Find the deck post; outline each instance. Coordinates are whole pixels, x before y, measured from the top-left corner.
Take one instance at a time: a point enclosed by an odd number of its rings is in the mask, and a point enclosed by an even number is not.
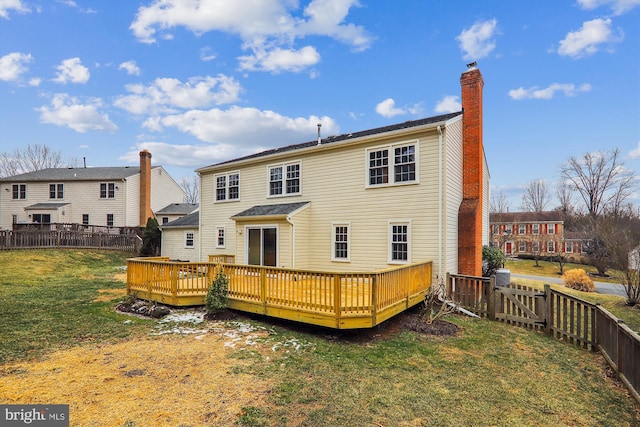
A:
[[[171,266],[170,264],[170,272],[171,290],[171,294],[173,298],[173,302],[176,306],[178,303],[178,269],[176,264],[172,264]]]
[[[372,326],[377,325],[377,311],[378,287],[377,274],[373,274],[371,277],[371,306]]]
[[[338,274],[334,274],[333,278],[334,280],[334,307],[336,322],[336,328],[340,328],[341,306],[341,276]]]

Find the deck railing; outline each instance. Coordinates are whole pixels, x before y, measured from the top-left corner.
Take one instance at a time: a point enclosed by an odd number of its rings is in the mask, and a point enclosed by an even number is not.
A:
[[[583,348],[601,352],[618,377],[627,387],[634,398],[640,403],[640,335],[629,328],[623,322],[601,306],[570,295],[545,285],[543,290],[521,286],[505,287],[496,287],[494,278],[490,279],[479,277],[452,275],[447,277],[447,295],[465,308],[483,317],[533,329],[569,343]]]
[[[408,308],[421,302],[431,285],[431,262],[423,262],[379,271],[353,273],[316,271],[220,263],[228,280],[229,308],[335,328],[356,328],[371,327]],[[216,262],[173,262],[166,258],[136,258],[128,260],[128,274],[127,285],[128,293],[141,298],[176,306],[202,305],[215,273]],[[218,256],[217,260],[230,259],[225,256]]]

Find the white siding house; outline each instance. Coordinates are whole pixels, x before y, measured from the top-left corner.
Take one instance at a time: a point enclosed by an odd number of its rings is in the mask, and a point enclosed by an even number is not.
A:
[[[184,199],[184,191],[161,166],[151,167],[150,161],[151,155],[144,149],[141,153],[141,167],[50,168],[0,179],[0,229],[11,229],[15,223],[67,223],[121,227],[134,227],[146,224],[146,219],[156,211],[172,203],[181,203]],[[145,190],[146,186],[141,171],[143,171],[151,191]]]
[[[252,264],[327,271],[370,271],[413,262],[432,260],[434,276],[443,276],[447,272],[479,275],[481,266],[477,262],[483,243],[489,242],[488,221],[489,175],[482,145],[482,78],[477,68],[472,68],[460,77],[463,90],[462,111],[349,134],[340,135],[271,150],[198,169],[200,180],[200,259],[205,261],[208,255],[234,255],[237,264]],[[472,231],[461,236],[460,216],[476,218],[473,224],[464,226]],[[470,255],[471,260],[459,260],[460,247]],[[476,174],[469,178],[468,170]]]
[[[199,226],[199,213],[197,211],[165,224],[161,225],[162,236],[161,249],[161,255],[169,258],[173,260],[190,261],[195,262],[200,260],[200,242],[198,224]]]

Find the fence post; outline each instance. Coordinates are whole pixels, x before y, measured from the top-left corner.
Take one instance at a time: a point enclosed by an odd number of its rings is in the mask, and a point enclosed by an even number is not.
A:
[[[452,278],[449,272],[446,273],[445,284],[445,297],[453,300],[452,289]]]
[[[550,284],[544,284],[544,291],[545,295],[544,300],[544,308],[543,312],[544,316],[544,334],[550,336],[551,334],[551,320],[550,316],[551,310],[551,297],[552,299]]]
[[[495,293],[496,281],[496,275],[491,275],[489,282],[489,291],[488,293],[489,297],[488,306],[488,318],[491,320],[495,320],[496,308],[496,303],[495,299],[496,297]]]

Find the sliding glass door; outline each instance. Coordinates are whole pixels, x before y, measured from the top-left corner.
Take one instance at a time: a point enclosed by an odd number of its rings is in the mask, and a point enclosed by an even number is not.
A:
[[[250,265],[277,266],[277,228],[273,227],[256,227],[247,229],[247,244],[248,264]]]

